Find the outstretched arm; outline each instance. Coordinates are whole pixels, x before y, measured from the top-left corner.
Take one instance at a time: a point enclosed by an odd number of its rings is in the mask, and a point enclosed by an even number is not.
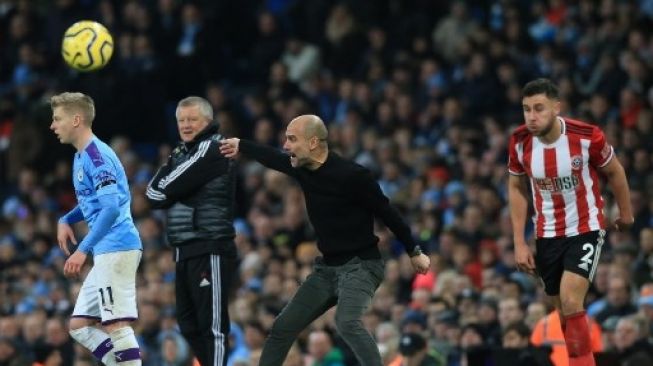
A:
[[[290,165],[290,157],[277,149],[250,141],[236,138],[221,140],[220,152],[227,158],[233,158],[237,157],[239,153],[256,160],[263,165],[267,167],[284,173],[289,175],[294,176],[295,172],[294,168]]]

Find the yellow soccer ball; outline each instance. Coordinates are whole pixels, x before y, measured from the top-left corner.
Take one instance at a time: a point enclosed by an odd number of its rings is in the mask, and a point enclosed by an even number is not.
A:
[[[77,70],[86,72],[98,70],[103,67],[110,61],[114,48],[112,36],[106,28],[98,22],[85,20],[73,24],[64,33],[61,50],[63,58],[68,65]]]

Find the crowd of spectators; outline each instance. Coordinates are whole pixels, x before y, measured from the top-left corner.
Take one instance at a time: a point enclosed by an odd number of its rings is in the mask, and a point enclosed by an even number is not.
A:
[[[522,122],[520,87],[535,77],[549,77],[561,87],[563,115],[600,125],[628,174],[636,225],[627,233],[609,232],[586,304],[593,323],[593,349],[623,365],[652,364],[653,356],[653,123],[653,0],[498,0],[484,1],[370,0],[366,1],[296,0],[185,1],[171,0],[0,0],[0,286],[0,365],[24,365],[50,358],[51,365],[94,365],[90,355],[72,343],[65,326],[81,282],[61,275],[65,258],[55,240],[56,219],[75,204],[71,181],[71,148],[60,146],[48,129],[50,118],[49,96],[61,90],[81,90],[96,99],[98,114],[93,130],[116,149],[131,182],[132,212],[145,247],[138,278],[139,320],[134,324],[146,365],[188,365],[189,348],[176,329],[174,314],[174,264],[164,236],[164,214],[150,209],[143,195],[147,182],[177,140],[174,108],[180,97],[202,95],[212,103],[223,133],[281,147],[284,127],[295,115],[317,113],[329,126],[329,148],[373,170],[383,191],[410,222],[415,237],[432,257],[432,270],[416,277],[402,248],[382,225],[378,226],[379,245],[386,259],[386,275],[363,321],[378,343],[386,365],[474,365],[507,349],[518,349],[524,365],[544,364],[541,346],[559,346],[560,339],[537,331],[555,316],[537,280],[515,270],[511,226],[506,203],[506,147],[510,131]],[[232,332],[230,365],[255,365],[273,319],[309,272],[317,252],[300,189],[287,177],[249,161],[240,160],[236,227],[240,264],[231,299]],[[115,54],[107,69],[83,75],[65,67],[58,53],[64,28],[80,19],[94,19],[106,25],[114,36]],[[353,355],[335,332],[332,310],[300,334],[286,365],[355,365]],[[609,191],[604,192],[607,217],[614,220],[615,206]]]

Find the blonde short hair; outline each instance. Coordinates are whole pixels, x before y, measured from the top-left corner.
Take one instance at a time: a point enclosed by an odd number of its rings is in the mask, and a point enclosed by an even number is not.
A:
[[[89,96],[78,92],[65,92],[60,94],[52,96],[50,100],[51,107],[53,110],[57,107],[62,107],[68,112],[78,112],[82,114],[85,125],[91,126],[95,116],[95,108],[93,99]]]

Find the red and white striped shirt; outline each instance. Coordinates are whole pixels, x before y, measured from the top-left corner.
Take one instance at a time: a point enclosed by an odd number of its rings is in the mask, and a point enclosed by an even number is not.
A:
[[[559,117],[562,134],[553,144],[545,144],[531,134],[523,125],[514,131],[510,139],[508,169],[510,174],[517,175],[525,174],[530,178],[535,211],[534,220],[537,238],[570,237],[591,231],[604,229],[603,200],[600,194],[598,168],[603,167],[609,163],[614,154],[612,146],[608,144],[603,133],[598,127],[579,121]]]

